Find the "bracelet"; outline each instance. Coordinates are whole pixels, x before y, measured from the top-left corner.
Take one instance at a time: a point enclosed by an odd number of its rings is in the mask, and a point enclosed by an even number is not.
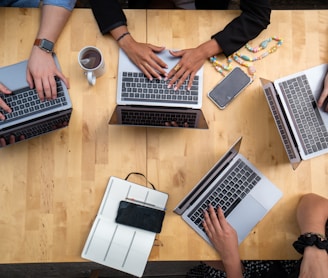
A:
[[[305,253],[304,252],[304,249],[309,246],[315,246],[319,249],[325,249],[327,252],[328,254],[328,242],[327,238],[323,235],[315,233],[306,233],[299,236],[298,240],[293,243],[293,248],[294,246],[295,250],[301,254]]]
[[[116,41],[118,42],[125,37],[125,36],[130,34],[130,32],[126,32],[124,33],[120,36],[119,37]]]

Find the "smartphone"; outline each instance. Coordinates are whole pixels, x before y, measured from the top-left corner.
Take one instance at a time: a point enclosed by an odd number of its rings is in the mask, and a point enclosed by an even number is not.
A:
[[[223,109],[238,95],[252,82],[252,79],[242,70],[238,67],[236,67],[221,81],[208,93],[208,97],[221,109]]]
[[[165,211],[151,206],[152,205],[145,205],[131,202],[127,201],[120,201],[116,219],[116,223],[127,225],[157,233],[160,233],[162,228],[162,224],[165,215]]]

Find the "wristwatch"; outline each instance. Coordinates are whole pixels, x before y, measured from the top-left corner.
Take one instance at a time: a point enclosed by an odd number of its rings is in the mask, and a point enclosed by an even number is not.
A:
[[[38,46],[38,47],[44,51],[48,52],[46,53],[51,53],[53,52],[54,44],[54,43],[46,39],[36,39],[34,43],[34,45]]]

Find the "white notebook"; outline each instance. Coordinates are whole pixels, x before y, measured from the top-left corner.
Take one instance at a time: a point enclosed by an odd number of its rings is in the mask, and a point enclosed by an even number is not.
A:
[[[115,220],[120,201],[128,199],[132,199],[152,205],[158,208],[165,209],[166,203],[168,199],[168,194],[124,180],[114,177],[110,177],[106,190],[97,215],[87,239],[81,255],[84,258],[115,269],[140,277],[142,276],[155,239],[156,233],[116,223]]]

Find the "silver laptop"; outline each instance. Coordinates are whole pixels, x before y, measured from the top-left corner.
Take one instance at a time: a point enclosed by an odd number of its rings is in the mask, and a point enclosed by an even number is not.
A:
[[[72,106],[68,91],[65,85],[60,79],[56,78],[57,92],[57,98],[53,100],[40,101],[37,93],[35,89],[30,89],[26,79],[26,74],[27,60],[21,62],[0,68],[0,81],[13,92],[8,95],[0,93],[0,96],[7,104],[12,109],[11,113],[6,112],[0,107],[0,112],[5,116],[5,120],[0,121],[0,137],[5,139],[6,143],[9,144],[11,135],[15,137],[15,143],[64,127],[68,126],[72,110]],[[60,68],[56,55],[54,57],[57,67]]]
[[[237,232],[238,238],[238,242],[241,243],[254,227],[268,212],[278,201],[282,196],[282,192],[274,185],[254,166],[243,156],[239,152],[242,138],[239,138],[233,146],[228,151],[208,172],[198,183],[176,207],[173,211],[182,216],[182,219],[188,224],[205,240],[212,245],[203,228],[204,210],[207,210],[210,204],[216,209],[219,205],[221,207],[227,220]]]
[[[150,127],[181,128],[186,128],[209,129],[203,113],[200,109],[202,102],[203,74],[203,68],[200,69],[194,79],[192,89],[187,91],[187,84],[188,80],[177,90],[167,88],[168,81],[155,79],[151,81],[135,66],[120,48],[119,57],[118,82],[117,85],[117,105],[112,114],[109,124],[114,125],[120,125]],[[167,49],[157,55],[168,64],[168,69],[172,68],[178,63],[179,59],[172,56]]]
[[[119,57],[117,93],[117,104],[122,105],[136,105],[153,106],[176,107],[199,109],[202,105],[203,79],[203,67],[198,71],[194,79],[191,90],[187,90],[187,81],[177,90],[167,88],[168,81],[154,79],[151,81],[133,64],[124,52],[120,48]],[[156,55],[168,64],[168,70],[174,68],[180,59],[172,56],[167,49]]]
[[[322,91],[324,79],[328,69],[328,64],[324,64],[275,80],[274,82],[261,78],[262,87],[285,148],[290,162],[294,170],[297,168],[301,161],[309,159],[328,153],[328,113],[317,107],[317,101]]]

